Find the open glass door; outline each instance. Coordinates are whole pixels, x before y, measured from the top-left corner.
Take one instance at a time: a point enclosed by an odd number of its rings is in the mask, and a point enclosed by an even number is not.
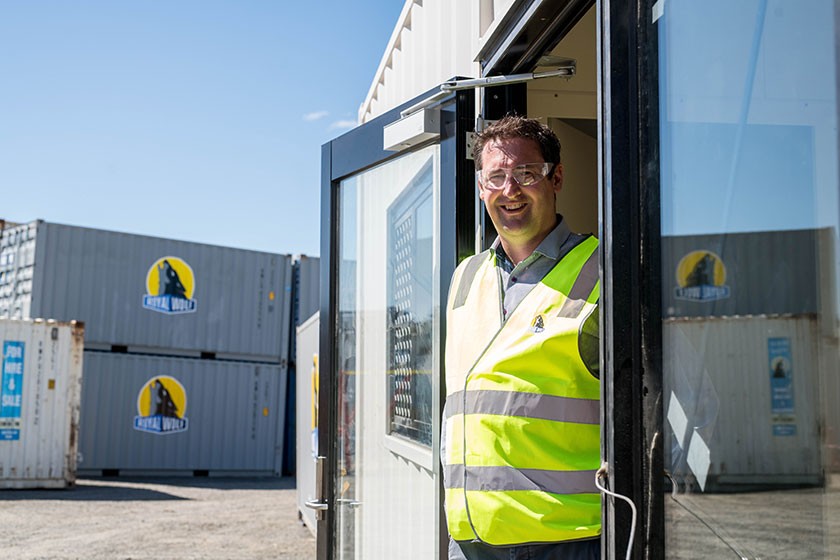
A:
[[[695,2],[671,0],[655,15],[658,38],[661,169],[664,460],[668,494],[665,500],[665,555],[669,558],[836,558],[840,553],[840,510],[836,482],[840,466],[840,386],[838,382],[838,227],[840,220],[838,178],[837,3],[830,0],[791,3],[761,0]]]
[[[440,557],[446,541],[441,509],[439,442],[441,399],[441,311],[445,305],[447,283],[457,262],[459,231],[472,231],[475,222],[472,199],[467,203],[457,186],[471,194],[473,175],[465,163],[467,128],[473,108],[472,92],[460,92],[438,100],[428,108],[440,124],[439,131],[398,151],[383,150],[384,127],[401,119],[402,106],[356,129],[324,146],[322,176],[322,284],[319,450],[324,466],[320,487],[322,518],[318,526],[318,559],[413,558],[426,560]]]
[[[613,486],[641,507],[633,543],[634,558],[836,558],[840,549],[836,484],[840,388],[838,384],[838,231],[840,224],[840,191],[838,180],[838,7],[833,0],[816,0],[794,4],[769,0],[723,2],[601,0],[604,144],[605,311],[608,372],[606,439]],[[629,541],[630,514],[618,504],[608,510],[610,550],[622,555]]]

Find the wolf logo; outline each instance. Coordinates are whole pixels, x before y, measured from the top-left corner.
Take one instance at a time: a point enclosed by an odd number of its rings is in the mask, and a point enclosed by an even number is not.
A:
[[[187,299],[185,286],[183,285],[177,272],[172,266],[169,261],[165,259],[158,267],[159,273],[159,284],[158,295],[167,295]]]
[[[707,250],[698,250],[685,255],[680,261],[677,267],[677,279],[679,286],[675,288],[675,298],[691,301],[705,302],[728,298],[730,294],[730,287],[725,285],[726,271],[722,260],[717,254]]]
[[[183,259],[173,256],[158,258],[150,267],[146,275],[146,293],[143,297],[143,307],[155,311],[167,314],[179,314],[196,312],[197,302],[194,297],[195,289],[195,277],[191,267]]]
[[[154,415],[158,415],[173,418],[179,418],[178,409],[169,392],[164,385],[161,380],[156,379],[153,383],[149,385],[149,389],[151,400],[154,406]]]
[[[710,286],[715,285],[714,280],[715,257],[711,254],[707,252],[695,265],[691,272],[686,279],[686,283],[685,287]]]

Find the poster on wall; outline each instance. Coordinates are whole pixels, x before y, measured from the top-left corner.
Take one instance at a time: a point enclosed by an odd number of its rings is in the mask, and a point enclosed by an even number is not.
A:
[[[0,441],[20,440],[20,435],[24,362],[24,341],[4,341],[3,346],[2,373],[0,377],[0,422]]]
[[[774,436],[791,436],[796,435],[796,422],[794,400],[793,376],[790,338],[786,337],[768,338],[768,356],[771,391],[771,414]]]

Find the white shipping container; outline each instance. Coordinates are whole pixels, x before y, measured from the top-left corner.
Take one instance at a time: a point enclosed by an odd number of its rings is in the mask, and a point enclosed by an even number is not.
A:
[[[0,476],[0,488],[62,488],[75,484],[84,340],[84,326],[79,322],[61,323],[52,321],[0,319],[0,340],[2,344],[2,369],[0,373]]]
[[[755,316],[666,320],[663,326],[664,348],[666,434],[671,443],[666,446],[666,464],[672,473],[686,472],[684,461],[688,459],[690,471],[696,474],[691,458],[696,442],[706,455],[708,471],[701,474],[714,484],[819,484],[822,477],[820,381],[836,376],[836,371],[821,371],[818,356],[829,348],[821,349],[814,315],[796,316]],[[780,402],[779,395],[789,396],[788,402]],[[773,370],[779,365],[779,374]]]
[[[317,526],[316,512],[304,504],[315,499],[317,495],[316,482],[316,460],[318,453],[318,420],[317,415],[318,393],[318,377],[319,373],[318,360],[320,326],[319,314],[315,313],[297,328],[297,357],[296,414],[297,438],[296,469],[298,510],[305,525],[315,534]]]

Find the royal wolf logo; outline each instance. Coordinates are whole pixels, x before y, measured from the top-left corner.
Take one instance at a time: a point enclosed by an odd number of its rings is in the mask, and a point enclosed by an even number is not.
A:
[[[190,313],[196,311],[197,303],[193,295],[195,291],[195,278],[191,267],[182,259],[172,256],[168,256],[158,259],[148,270],[146,280],[147,293],[143,298],[143,307],[148,309],[166,314],[175,314]]]
[[[730,294],[730,288],[725,284],[726,276],[726,269],[721,258],[712,251],[692,251],[680,260],[677,269],[677,281],[679,285],[675,290],[675,298],[692,301],[711,301],[728,298]]]
[[[138,414],[134,419],[134,429],[158,435],[162,435],[182,432],[188,429],[188,420],[185,416],[186,404],[186,391],[179,381],[173,377],[163,375],[154,377],[145,383],[138,394],[137,405]]]

